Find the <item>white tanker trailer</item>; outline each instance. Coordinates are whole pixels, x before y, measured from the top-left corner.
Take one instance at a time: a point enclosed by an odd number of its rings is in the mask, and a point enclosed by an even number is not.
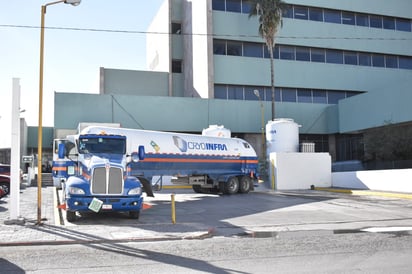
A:
[[[189,134],[132,129],[95,126],[91,126],[81,130],[81,135],[88,134],[105,134],[126,136],[127,142],[127,149],[126,153],[130,155],[138,150],[139,146],[144,146],[145,154],[144,159],[137,162],[131,162],[129,166],[131,175],[137,177],[147,189],[154,176],[173,176],[171,182],[175,184],[182,184],[191,185],[196,192],[221,192],[227,194],[246,193],[253,189],[257,174],[258,159],[255,151],[249,143],[239,138],[227,138]]]

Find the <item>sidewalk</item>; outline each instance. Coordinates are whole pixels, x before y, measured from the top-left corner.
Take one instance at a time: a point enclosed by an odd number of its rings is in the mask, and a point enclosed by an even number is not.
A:
[[[5,197],[0,200],[0,246],[29,245],[48,245],[88,243],[98,243],[110,241],[132,241],[169,240],[200,238],[208,237],[210,233],[207,228],[205,230],[195,231],[197,229],[185,227],[188,224],[163,224],[168,226],[168,231],[171,231],[172,225],[174,233],[167,232],[167,234],[156,232],[148,225],[140,227],[135,227],[131,230],[125,231],[124,227],[104,226],[100,225],[92,226],[88,225],[80,226],[64,226],[60,225],[60,217],[58,213],[57,206],[56,189],[53,187],[42,187],[42,219],[41,224],[37,224],[37,187],[31,187],[29,186],[21,189],[20,198],[20,219],[11,221],[8,209],[10,201],[10,197]],[[158,226],[156,223],[152,226]]]

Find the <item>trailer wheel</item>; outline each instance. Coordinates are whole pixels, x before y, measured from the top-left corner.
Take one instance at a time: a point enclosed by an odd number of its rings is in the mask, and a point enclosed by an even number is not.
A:
[[[76,218],[76,212],[74,211],[67,210],[66,213],[66,218],[68,222],[75,222]]]
[[[129,217],[132,219],[139,219],[140,215],[140,211],[129,211]]]
[[[252,181],[250,177],[246,176],[242,176],[239,183],[239,192],[242,193],[246,194],[247,193],[251,190]]]
[[[234,194],[238,192],[239,188],[239,181],[237,177],[233,177],[229,178],[225,185],[225,193],[228,194]]]
[[[203,193],[202,190],[201,186],[199,185],[192,185],[192,189],[193,189],[195,193]]]

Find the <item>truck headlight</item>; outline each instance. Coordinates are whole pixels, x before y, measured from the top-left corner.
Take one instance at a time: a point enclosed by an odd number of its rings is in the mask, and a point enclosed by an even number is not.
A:
[[[130,189],[128,193],[130,195],[141,195],[142,193],[142,188],[140,187],[135,187],[137,188]]]
[[[83,195],[85,194],[84,190],[80,189],[82,188],[73,187],[69,187],[69,194],[76,195]]]

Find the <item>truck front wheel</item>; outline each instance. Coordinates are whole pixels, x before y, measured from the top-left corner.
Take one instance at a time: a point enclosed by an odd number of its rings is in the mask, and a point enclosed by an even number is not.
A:
[[[228,180],[225,184],[225,194],[234,194],[238,192],[239,188],[239,181],[237,177],[232,177],[228,179]]]
[[[74,211],[67,210],[66,213],[66,218],[68,222],[74,222],[76,219],[76,212]]]
[[[132,219],[138,219],[140,215],[140,211],[129,211],[129,217]]]

